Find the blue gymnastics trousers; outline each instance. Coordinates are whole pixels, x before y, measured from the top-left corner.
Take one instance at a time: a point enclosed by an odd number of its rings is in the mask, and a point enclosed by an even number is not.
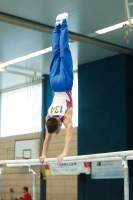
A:
[[[64,21],[63,19],[63,24],[55,27],[53,31],[52,38],[52,61],[50,67],[50,81],[51,87],[54,92],[61,92],[70,91],[72,90],[73,82],[73,65],[72,58],[69,46],[68,29],[66,18]]]

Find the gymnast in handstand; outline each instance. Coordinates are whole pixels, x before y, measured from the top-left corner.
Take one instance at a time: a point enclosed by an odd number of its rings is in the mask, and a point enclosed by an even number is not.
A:
[[[72,118],[73,108],[72,97],[73,75],[73,67],[72,58],[69,46],[68,27],[67,23],[68,15],[67,13],[64,13],[57,16],[54,31],[53,29],[52,40],[52,61],[50,67],[50,81],[51,87],[54,92],[54,95],[52,103],[48,110],[48,113],[46,117],[46,135],[43,146],[42,155],[40,158],[40,162],[44,162],[45,158],[46,158],[49,145],[50,141],[52,137],[52,134],[58,134],[60,131],[63,123],[66,129],[65,143],[64,148],[62,154],[57,157],[57,162],[61,162],[61,161],[68,153],[70,146],[72,138],[72,131],[73,127]]]

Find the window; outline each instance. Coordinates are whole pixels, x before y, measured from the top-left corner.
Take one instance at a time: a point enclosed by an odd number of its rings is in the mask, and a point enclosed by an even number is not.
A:
[[[32,85],[18,89],[7,92],[2,93],[1,96],[1,137],[23,134],[27,133],[40,132],[42,128],[41,127],[41,118],[42,98],[42,84],[40,83],[38,84]]]

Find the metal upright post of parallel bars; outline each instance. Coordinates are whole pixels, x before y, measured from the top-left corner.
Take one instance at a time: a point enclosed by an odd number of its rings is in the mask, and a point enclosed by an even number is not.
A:
[[[124,168],[124,200],[129,200],[129,174],[128,161],[126,159],[122,159],[122,164]]]
[[[34,170],[33,169],[32,170],[30,166],[29,169],[29,173],[30,171],[33,175],[33,200],[36,200],[36,174]]]

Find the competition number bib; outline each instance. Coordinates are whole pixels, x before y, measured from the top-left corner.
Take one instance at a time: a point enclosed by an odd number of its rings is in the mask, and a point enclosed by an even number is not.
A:
[[[66,111],[66,104],[65,103],[60,105],[58,104],[54,104],[50,106],[48,114],[51,116],[58,115],[64,116],[64,115]]]

